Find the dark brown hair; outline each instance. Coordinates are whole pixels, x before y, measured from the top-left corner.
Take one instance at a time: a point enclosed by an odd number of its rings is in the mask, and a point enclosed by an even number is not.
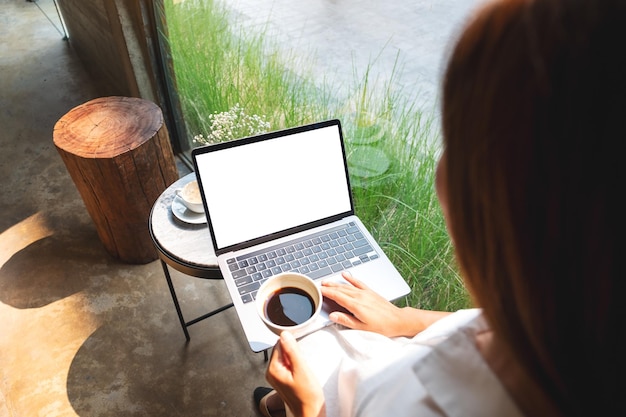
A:
[[[626,160],[622,151],[626,134],[626,1],[607,0],[500,0],[485,5],[468,23],[451,52],[444,79],[442,113],[450,233],[455,242],[457,261],[477,305],[481,306],[495,333],[508,344],[521,364],[566,415],[626,415],[626,350],[621,343],[626,337],[625,271],[626,241],[624,196]]]

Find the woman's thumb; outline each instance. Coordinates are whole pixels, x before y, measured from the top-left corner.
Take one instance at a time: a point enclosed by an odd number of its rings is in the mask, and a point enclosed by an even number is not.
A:
[[[300,351],[295,338],[289,331],[283,331],[280,335],[280,341],[282,353],[284,362],[289,364],[292,368],[292,364],[296,364],[300,359]]]

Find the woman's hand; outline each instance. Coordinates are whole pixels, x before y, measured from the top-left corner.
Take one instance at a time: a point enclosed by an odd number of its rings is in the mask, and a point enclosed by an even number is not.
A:
[[[324,281],[321,288],[323,296],[333,300],[349,312],[334,311],[330,315],[330,319],[334,322],[353,329],[372,331],[388,337],[405,336],[412,337],[440,318],[450,313],[421,310],[408,307],[402,308],[396,306],[369,288],[362,282],[356,279],[348,272],[343,272],[342,276],[349,284],[341,283],[334,281]]]
[[[305,362],[301,351],[295,339],[291,333],[284,331],[281,335],[279,340],[273,350],[266,374],[266,379],[278,393],[295,416],[306,417],[325,417],[325,400],[322,388],[309,366]]]

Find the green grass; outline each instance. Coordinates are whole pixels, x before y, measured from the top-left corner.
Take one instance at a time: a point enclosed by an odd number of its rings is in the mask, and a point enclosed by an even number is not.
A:
[[[427,309],[452,310],[468,307],[471,303],[455,267],[451,245],[434,189],[434,173],[439,150],[437,129],[433,129],[433,117],[420,111],[414,101],[394,92],[394,79],[380,85],[372,81],[371,67],[365,68],[362,75],[354,68],[354,84],[344,96],[339,96],[338,89],[328,80],[318,81],[311,73],[311,63],[307,57],[281,52],[263,30],[246,30],[241,28],[221,2],[210,0],[190,0],[174,5],[171,0],[165,0],[165,11],[178,91],[186,121],[186,127],[191,136],[210,133],[208,115],[228,110],[238,102],[247,113],[264,116],[274,130],[332,118],[339,118],[343,125],[356,210],[389,257],[412,288],[410,296],[398,303]]]

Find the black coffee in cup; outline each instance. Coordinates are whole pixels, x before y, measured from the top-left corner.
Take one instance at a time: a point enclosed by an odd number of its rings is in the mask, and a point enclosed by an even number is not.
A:
[[[266,300],[264,312],[267,318],[272,322],[281,326],[294,326],[302,323],[311,318],[315,311],[316,306],[311,296],[305,291],[299,288],[291,287],[283,287],[272,293]]]

